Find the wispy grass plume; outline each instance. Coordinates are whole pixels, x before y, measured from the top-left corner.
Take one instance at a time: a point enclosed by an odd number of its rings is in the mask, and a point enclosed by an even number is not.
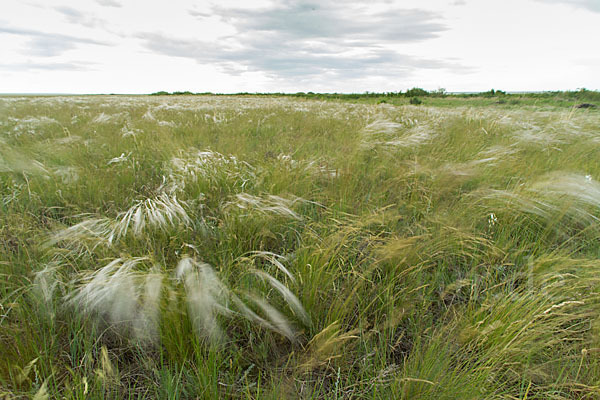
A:
[[[276,215],[298,220],[303,218],[293,210],[293,206],[297,203],[303,202],[304,200],[300,198],[288,199],[274,195],[268,195],[261,197],[255,196],[245,193],[239,193],[234,196],[234,200],[227,202],[224,207],[227,208],[236,208],[242,210],[256,211],[262,214],[269,215]]]
[[[150,229],[167,230],[172,227],[185,226],[191,224],[191,219],[185,209],[184,204],[177,199],[176,195],[170,195],[163,193],[155,197],[137,201],[126,211],[119,213],[114,219],[105,217],[93,217],[85,216],[84,220],[72,226],[53,233],[45,246],[53,246],[59,243],[68,248],[80,254],[85,251],[91,252],[99,245],[111,245],[119,241],[130,232],[137,238],[146,230]]]

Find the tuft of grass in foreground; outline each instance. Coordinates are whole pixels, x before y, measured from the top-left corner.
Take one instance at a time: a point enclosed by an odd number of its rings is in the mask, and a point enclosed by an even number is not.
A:
[[[0,398],[246,398],[251,399],[430,398],[543,399],[596,398],[600,396],[600,183],[600,114],[595,109],[581,110],[548,105],[501,108],[459,101],[452,107],[358,104],[271,97],[3,97],[0,103]]]

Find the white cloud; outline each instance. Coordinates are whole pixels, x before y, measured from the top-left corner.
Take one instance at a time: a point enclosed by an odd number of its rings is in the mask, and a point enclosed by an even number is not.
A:
[[[4,25],[0,27],[0,34],[22,36],[29,39],[29,46],[23,50],[26,54],[36,56],[44,56],[44,57],[60,55],[66,51],[75,48],[80,45],[99,45],[104,46],[109,45],[109,43],[97,40],[69,35],[39,31],[37,30],[22,28],[17,28]]]
[[[537,0],[537,1],[546,3],[551,4],[562,4],[569,5],[574,7],[583,8],[591,11],[600,13],[600,1],[596,0]]]
[[[233,27],[234,33],[213,41],[191,38],[182,38],[150,32],[137,35],[152,52],[169,56],[195,59],[199,63],[209,63],[218,67],[230,74],[239,74],[249,71],[263,72],[278,80],[287,79],[304,79],[326,75],[330,78],[343,79],[364,78],[375,75],[400,78],[408,76],[414,69],[446,69],[462,71],[467,69],[458,62],[434,58],[414,57],[401,52],[398,45],[405,43],[418,43],[437,37],[448,29],[440,22],[441,18],[437,13],[423,10],[389,7],[383,12],[374,7],[364,7],[362,2],[346,2],[343,8],[328,2],[311,3],[297,2],[284,2],[266,7],[251,9],[215,7],[207,11],[200,12],[193,10],[188,13],[195,17],[205,18],[209,15],[218,18]]]
[[[96,0],[97,3],[103,6],[110,7],[117,7],[117,8],[122,6],[120,3],[114,0]]]
[[[74,24],[78,24],[90,28],[102,27],[102,26],[106,25],[106,21],[100,18],[93,16],[71,7],[60,6],[53,9],[63,15],[68,22]]]
[[[59,62],[42,63],[32,62],[23,62],[21,63],[4,64],[0,63],[0,70],[11,71],[82,71],[88,71],[92,69],[92,64],[83,62],[68,62],[63,63]]]

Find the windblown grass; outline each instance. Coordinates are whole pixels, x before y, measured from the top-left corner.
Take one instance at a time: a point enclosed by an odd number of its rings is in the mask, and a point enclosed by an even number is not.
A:
[[[597,111],[549,107],[444,107],[375,105],[254,97],[10,97],[0,100],[0,398],[431,398],[548,399],[600,397],[600,183],[600,115]]]

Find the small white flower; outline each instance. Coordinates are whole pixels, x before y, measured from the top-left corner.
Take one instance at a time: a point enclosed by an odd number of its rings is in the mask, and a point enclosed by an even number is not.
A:
[[[108,162],[107,165],[110,165],[114,163],[120,163],[126,161],[127,161],[128,157],[133,153],[129,152],[127,155],[124,153],[122,153],[119,157],[115,157]]]
[[[488,223],[490,227],[494,226],[498,221],[498,220],[495,214],[494,213],[490,213],[488,219]]]
[[[589,175],[585,175],[585,178],[587,182],[591,182],[592,180],[592,176],[588,174]]]

